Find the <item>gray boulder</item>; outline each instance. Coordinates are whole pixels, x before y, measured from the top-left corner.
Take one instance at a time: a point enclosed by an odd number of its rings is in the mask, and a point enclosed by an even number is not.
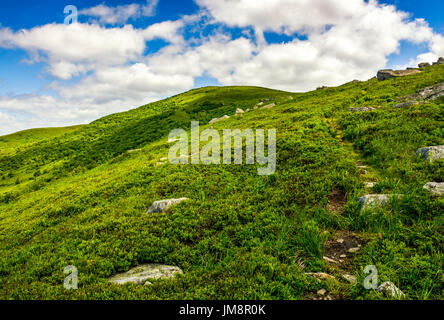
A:
[[[431,162],[442,159],[444,158],[444,145],[439,145],[441,146],[431,146],[418,149],[416,153],[415,154],[416,156],[420,155],[423,159],[431,161]]]
[[[385,69],[383,70],[379,70],[377,74],[377,78],[380,82],[381,81],[387,80],[393,78],[406,76],[414,74],[421,72],[421,71],[416,69],[406,70],[399,70]]]
[[[418,67],[421,68],[429,67],[430,65],[430,63],[424,62],[423,63],[419,63]]]
[[[178,199],[173,199],[157,201],[154,202],[147,212],[149,214],[158,213],[162,213],[168,211],[171,207],[179,204],[184,201],[188,200],[188,198],[182,198]]]
[[[410,101],[406,101],[408,102],[405,102],[395,105],[394,108],[402,108],[409,107],[415,104],[413,103],[415,102]]]
[[[109,282],[114,284],[123,285],[129,283],[131,283],[143,285],[143,284],[147,285],[152,284],[147,280],[168,279],[175,278],[179,274],[183,274],[183,271],[179,268],[175,266],[170,266],[158,264],[147,264],[145,265],[141,265],[132,269],[125,273],[118,274],[108,279]]]
[[[427,191],[431,192],[432,194],[433,195],[438,197],[443,195],[444,193],[444,182],[439,183],[435,182],[430,182],[426,184],[425,184],[423,188]]]
[[[440,65],[444,64],[444,57],[440,57],[437,62],[437,64],[442,64]]]
[[[395,198],[399,199],[402,198],[402,195],[396,194],[369,194],[371,195],[366,195],[360,198],[359,199],[362,209],[365,209],[378,207],[382,207],[387,205],[390,204],[390,200],[391,198]]]

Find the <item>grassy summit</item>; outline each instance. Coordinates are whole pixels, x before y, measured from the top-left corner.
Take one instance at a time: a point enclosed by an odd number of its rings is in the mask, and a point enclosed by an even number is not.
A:
[[[340,299],[383,299],[383,294],[363,288],[364,267],[375,264],[379,272],[379,282],[391,281],[403,291],[408,299],[442,299],[443,223],[444,202],[442,198],[434,198],[422,189],[429,181],[442,182],[444,177],[443,161],[429,163],[413,155],[419,147],[444,144],[444,103],[442,99],[394,109],[399,99],[424,88],[444,81],[444,65],[436,65],[410,76],[382,81],[352,82],[336,88],[328,88],[302,94],[252,87],[211,87],[194,90],[123,113],[111,115],[84,126],[0,138],[0,299],[307,299],[315,297],[319,289],[326,289],[330,297]],[[200,121],[202,128],[229,129],[277,129],[277,172],[270,176],[258,176],[255,165],[159,165],[159,159],[167,157],[170,145],[167,141],[168,133],[175,128],[189,129],[192,120]],[[179,266],[185,274],[175,280],[158,280],[151,286],[108,284],[109,277],[143,263],[160,263]],[[403,199],[384,209],[360,210],[358,198],[369,193],[404,194]],[[353,240],[361,246],[358,252],[345,254],[340,264],[331,263],[322,257],[335,254],[335,245],[340,239]],[[183,197],[190,199],[164,214],[147,215],[146,211],[155,200]],[[69,292],[63,288],[64,267],[75,264],[79,271],[79,290]],[[236,109],[252,109],[262,98],[277,104],[274,108],[253,110],[234,117]],[[336,279],[321,281],[306,274],[320,271],[333,275]],[[349,112],[350,107],[383,107],[369,112]],[[352,284],[342,278],[344,274],[357,276],[357,284]],[[209,121],[224,115],[231,117],[208,126]],[[366,187],[365,182],[374,182],[373,188]]]

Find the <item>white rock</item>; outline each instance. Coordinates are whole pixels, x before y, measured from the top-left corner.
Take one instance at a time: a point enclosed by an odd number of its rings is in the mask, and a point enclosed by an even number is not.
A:
[[[176,277],[179,274],[183,274],[183,271],[179,268],[175,266],[170,266],[158,264],[146,264],[134,268],[125,273],[118,274],[112,277],[108,281],[111,283],[122,285],[129,283],[141,284],[150,285],[151,283],[147,281],[150,279],[156,280],[157,279],[168,279]]]
[[[316,293],[321,296],[325,295],[327,291],[325,289],[321,289]]]
[[[357,279],[356,276],[351,275],[347,274],[342,275],[343,278],[349,282],[353,284],[357,283]]]
[[[425,190],[430,192],[435,196],[442,196],[444,193],[444,182],[439,183],[435,182],[430,182],[423,186]]]
[[[379,286],[377,290],[384,293],[385,294],[389,294],[393,297],[396,298],[400,298],[405,296],[405,294],[392,283],[390,282],[385,282]]]
[[[320,280],[335,279],[335,277],[326,273],[320,272],[316,273],[305,273],[305,275],[310,276],[316,278]]]
[[[390,203],[390,198],[395,198],[400,199],[404,195],[394,194],[369,194],[371,195],[366,195],[360,198],[359,197],[360,204],[361,202],[362,209],[385,206],[386,205]]]
[[[274,103],[270,103],[272,104],[269,104],[265,106],[264,106],[260,109],[270,109],[276,106],[276,104]]]
[[[237,115],[245,113],[244,112],[242,109],[238,108],[237,107],[235,114]]]
[[[219,118],[215,118],[210,121],[209,124],[212,124],[222,120],[230,118],[228,115],[225,115]]]
[[[430,160],[432,162],[437,160],[444,159],[444,145],[439,145],[441,146],[431,146],[418,149],[415,155],[419,155],[426,160]]]
[[[335,264],[339,263],[339,262],[335,260],[325,256],[324,255],[323,259],[328,262],[333,263],[337,263]]]
[[[375,185],[375,183],[373,182],[365,182],[365,186],[368,188],[373,188]]]
[[[182,198],[178,199],[172,199],[157,201],[154,202],[147,212],[149,214],[158,213],[162,213],[167,211],[173,206],[177,205],[182,202],[188,200],[188,198]]]
[[[349,248],[348,251],[350,253],[354,253],[358,251],[359,251],[360,248],[358,247],[354,247],[356,248]]]

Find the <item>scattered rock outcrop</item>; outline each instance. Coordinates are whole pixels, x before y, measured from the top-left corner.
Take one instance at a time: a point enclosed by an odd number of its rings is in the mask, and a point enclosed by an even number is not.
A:
[[[402,198],[402,195],[396,194],[369,194],[371,195],[366,195],[358,199],[360,200],[361,206],[363,210],[365,209],[384,206],[390,203],[390,199],[393,198],[398,198],[398,199]]]
[[[418,66],[419,68],[423,68],[431,66],[430,63],[424,62],[423,63],[419,63]]]
[[[387,80],[393,78],[406,76],[418,73],[422,72],[421,71],[417,69],[403,70],[399,70],[386,69],[378,71],[377,76],[377,80],[382,81]]]
[[[444,82],[443,82],[436,85],[425,88],[417,92],[417,99],[428,100],[434,100],[442,96],[444,96]]]
[[[372,107],[353,107],[349,108],[349,111],[354,112],[364,112],[376,110],[376,108]]]
[[[391,282],[385,282],[379,286],[377,290],[384,293],[386,295],[390,295],[394,298],[401,298],[405,296],[405,294]]]
[[[444,159],[444,145],[439,145],[441,146],[431,146],[418,149],[416,153],[415,154],[416,156],[420,155],[423,159],[428,160],[432,162],[437,160]]]
[[[427,191],[431,192],[433,196],[434,196],[438,197],[443,195],[444,193],[444,182],[439,183],[435,182],[430,182],[426,184],[425,184],[423,188]]]
[[[148,280],[167,279],[175,278],[179,274],[183,274],[183,271],[179,268],[175,266],[170,266],[158,264],[146,264],[134,268],[125,273],[118,274],[108,279],[109,282],[114,284],[123,285],[129,283],[144,285],[152,285]]]
[[[147,214],[160,213],[162,213],[168,211],[171,207],[179,204],[184,201],[188,200],[188,198],[182,198],[178,199],[173,199],[157,201],[154,202],[147,212]]]
[[[217,122],[223,120],[230,118],[228,115],[225,115],[219,118],[215,118],[210,121],[209,124],[212,124]]]
[[[442,57],[440,57],[437,62],[433,63],[433,65],[440,65],[444,64],[444,58]]]

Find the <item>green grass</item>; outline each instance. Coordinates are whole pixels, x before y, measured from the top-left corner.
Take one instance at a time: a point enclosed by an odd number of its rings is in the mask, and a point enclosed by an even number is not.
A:
[[[363,270],[367,264],[377,265],[381,281],[390,280],[406,293],[408,299],[442,299],[443,200],[432,198],[421,189],[426,182],[443,180],[443,162],[428,163],[413,156],[416,148],[443,143],[443,101],[400,109],[390,108],[400,98],[424,87],[444,81],[444,66],[433,66],[416,75],[379,82],[375,79],[302,94],[252,87],[213,87],[198,89],[126,112],[105,117],[85,126],[16,138],[1,137],[0,147],[10,151],[0,153],[0,299],[304,299],[326,286],[336,297],[346,299],[383,299],[383,295],[363,289]],[[172,128],[189,128],[192,120],[200,121],[203,129],[211,118],[234,114],[236,108],[250,109],[262,98],[273,99],[278,105],[272,109],[254,111],[213,124],[219,130],[230,128],[277,129],[277,173],[271,176],[258,176],[255,165],[166,165],[159,167],[155,164],[168,153],[167,135]],[[360,282],[353,286],[338,280],[325,284],[306,276],[304,272],[335,272],[322,259],[326,240],[331,238],[336,230],[351,230],[368,241],[354,260],[350,272],[358,276]],[[133,285],[119,286],[107,284],[107,278],[142,263],[162,263],[176,265],[185,271],[180,279],[156,281],[151,287]],[[381,179],[374,188],[379,192],[407,194],[402,201],[389,208],[361,213],[357,198],[366,193],[356,160],[364,162],[372,168],[371,175]],[[150,216],[144,214],[154,200],[187,197],[191,199],[167,213]],[[326,207],[328,197],[334,189],[348,195],[348,201],[343,214],[329,212]],[[79,268],[79,291],[66,291],[63,287],[64,267],[72,264]],[[385,107],[369,113],[349,113],[348,107],[381,105]],[[140,152],[126,153],[136,148]]]

